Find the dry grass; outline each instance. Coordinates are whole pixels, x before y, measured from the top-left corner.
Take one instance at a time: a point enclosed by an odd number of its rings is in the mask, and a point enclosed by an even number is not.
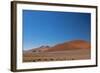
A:
[[[79,49],[75,50],[70,50],[62,51],[50,52],[46,52],[32,53],[27,53],[23,54],[23,62],[33,62],[46,61],[56,61],[69,60],[76,60],[89,59],[91,58],[91,54],[90,49]]]

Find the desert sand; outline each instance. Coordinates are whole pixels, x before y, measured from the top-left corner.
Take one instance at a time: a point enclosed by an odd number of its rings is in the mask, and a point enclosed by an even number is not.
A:
[[[41,62],[45,61],[43,62],[48,61],[57,61],[72,60],[79,60],[90,59],[91,57],[91,46],[89,42],[82,40],[73,40],[75,41],[70,41],[62,43],[56,44],[56,45],[51,47],[49,46],[41,46],[37,48],[36,48],[26,51],[23,52],[23,62]]]

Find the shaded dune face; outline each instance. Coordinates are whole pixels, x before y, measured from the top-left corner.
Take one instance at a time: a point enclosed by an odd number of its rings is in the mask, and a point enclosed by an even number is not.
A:
[[[61,44],[55,45],[56,46],[49,48],[51,49],[46,50],[46,52],[60,51],[72,50],[83,49],[90,49],[91,48],[90,43],[86,42],[88,41],[79,40],[75,40],[75,41],[66,42]]]

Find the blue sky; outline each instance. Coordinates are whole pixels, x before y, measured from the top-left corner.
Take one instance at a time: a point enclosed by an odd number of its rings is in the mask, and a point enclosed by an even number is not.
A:
[[[45,11],[41,11],[27,10],[23,10],[23,49],[26,50],[42,46],[43,45],[47,45],[52,46],[58,43],[61,43],[73,40],[85,40],[90,42],[91,30],[91,14],[89,13],[83,13],[67,12],[61,12]]]

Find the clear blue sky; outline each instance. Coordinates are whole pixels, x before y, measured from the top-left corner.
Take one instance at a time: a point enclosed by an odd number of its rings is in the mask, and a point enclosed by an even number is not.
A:
[[[67,12],[61,12],[45,11],[39,11],[27,10],[23,10],[23,49],[26,50],[31,49],[37,47],[39,47],[43,45],[47,45],[51,46],[57,44],[57,43],[61,43],[73,40],[85,40],[90,42],[91,30],[91,14],[89,13],[83,13]]]

